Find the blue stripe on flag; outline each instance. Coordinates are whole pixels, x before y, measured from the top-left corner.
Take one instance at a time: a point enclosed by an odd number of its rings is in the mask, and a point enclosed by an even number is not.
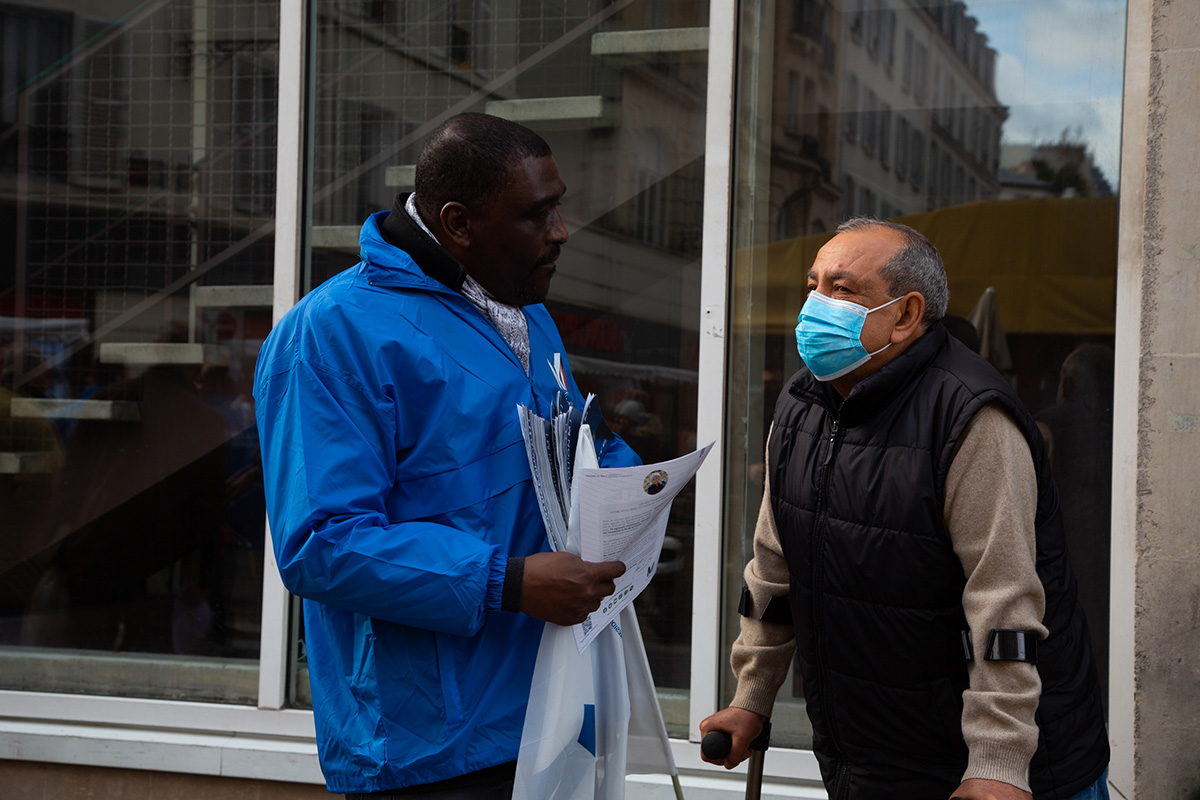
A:
[[[589,751],[592,756],[596,757],[596,725],[595,706],[592,704],[585,704],[583,721],[580,733],[578,739],[579,744]]]

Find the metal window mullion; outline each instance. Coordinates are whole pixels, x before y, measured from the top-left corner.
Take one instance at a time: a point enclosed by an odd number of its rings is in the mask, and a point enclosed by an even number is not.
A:
[[[0,722],[29,720],[127,730],[137,728],[179,732],[199,732],[256,735],[295,739],[309,739],[315,736],[312,713],[299,710],[266,710],[233,704],[39,692],[0,690]],[[0,753],[0,757],[39,760],[36,753],[29,752],[13,755]]]
[[[734,104],[736,74],[737,2],[714,2],[710,5],[702,251],[701,258],[700,338],[698,387],[704,387],[697,397],[697,428],[698,442],[717,441],[697,476],[694,541],[693,610],[689,720],[689,738],[698,742],[700,721],[716,711],[719,699],[719,673],[722,660],[720,637],[722,566],[722,521],[724,517],[724,455],[723,451],[726,384],[726,332],[730,258]]]
[[[275,224],[273,323],[277,322],[299,299],[306,244],[306,140],[310,11],[317,0],[280,0],[277,161]],[[280,578],[270,541],[269,524],[264,531],[267,543],[265,547],[259,680],[259,708],[280,709],[285,705],[289,653],[288,594]]]

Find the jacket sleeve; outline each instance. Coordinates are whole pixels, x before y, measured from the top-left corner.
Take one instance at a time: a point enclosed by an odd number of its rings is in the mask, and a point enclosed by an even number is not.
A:
[[[601,468],[614,468],[638,466],[643,463],[641,457],[620,437],[616,436],[605,453],[604,458],[600,464]],[[586,399],[579,388],[567,359],[566,367],[568,380],[576,406],[581,412],[586,403]],[[565,347],[558,338],[558,331],[551,322],[549,328],[556,341],[559,352],[565,351]]]
[[[983,656],[991,629],[1034,630],[1041,639],[1048,634],[1042,623],[1045,605],[1044,590],[1036,572],[1035,510],[1037,503],[1036,475],[1028,444],[1014,421],[997,407],[987,406],[972,420],[955,455],[946,480],[945,519],[954,549],[961,562],[966,580],[962,605],[971,631],[975,657],[969,668],[969,686],[963,698],[962,732],[970,753],[965,777],[1004,781],[1028,792],[1028,765],[1038,743],[1038,730],[1035,719],[1042,687],[1036,667],[1028,663],[986,661]]]
[[[617,436],[606,452],[603,462],[600,466],[604,468],[639,466],[643,463],[640,457],[624,440]]]
[[[396,472],[394,409],[374,401],[350,380],[303,360],[295,360],[283,371],[258,378],[256,411],[261,440],[268,515],[276,559],[285,585],[292,593],[355,613],[434,631],[470,636],[480,628],[486,612],[499,610],[507,555],[470,532],[428,522],[390,522],[386,504]]]
[[[770,717],[777,693],[785,679],[795,651],[795,635],[793,626],[763,621],[748,617],[740,617],[740,633],[732,648],[731,664],[738,681],[737,688],[731,706],[745,709]],[[755,608],[764,608],[771,597],[788,596],[790,583],[788,567],[784,558],[770,500],[769,469],[764,480],[763,498],[754,535],[754,557],[745,567],[744,578]]]

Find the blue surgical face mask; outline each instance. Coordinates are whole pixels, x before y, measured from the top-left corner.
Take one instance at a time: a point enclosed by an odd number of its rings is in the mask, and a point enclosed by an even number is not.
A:
[[[891,342],[873,353],[868,353],[861,341],[861,332],[868,314],[899,301],[903,297],[898,297],[873,309],[868,309],[860,304],[831,298],[812,290],[801,310],[795,330],[799,355],[814,377],[820,381],[829,381],[847,374],[890,346]]]

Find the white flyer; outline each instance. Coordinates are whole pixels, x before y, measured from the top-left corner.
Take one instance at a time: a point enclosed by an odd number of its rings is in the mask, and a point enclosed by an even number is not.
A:
[[[670,461],[633,467],[577,470],[572,484],[579,492],[580,554],[585,561],[622,561],[627,571],[615,581],[616,589],[583,623],[573,626],[577,647],[582,653],[595,636],[641,593],[655,573],[663,543],[672,501],[694,476],[714,444],[710,443],[696,451]]]

